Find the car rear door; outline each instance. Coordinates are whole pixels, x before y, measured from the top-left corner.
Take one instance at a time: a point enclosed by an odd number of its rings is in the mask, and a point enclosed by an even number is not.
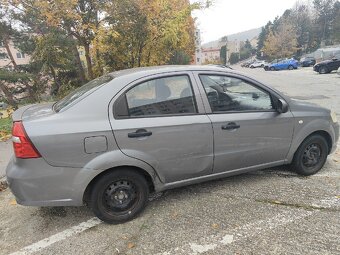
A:
[[[203,93],[208,96],[204,98],[204,102],[208,107],[209,117],[213,123],[214,137],[214,173],[230,171],[241,169],[246,169],[253,166],[264,166],[276,163],[283,163],[289,150],[293,133],[293,117],[291,112],[280,114],[274,110],[273,103],[273,99],[271,93],[251,80],[239,76],[216,73],[205,73],[195,72],[195,78],[202,84]]]
[[[204,114],[204,110],[197,85],[194,81],[192,73],[188,72],[176,72],[150,76],[140,79],[129,85],[119,94],[114,98],[113,111],[110,120],[115,138],[121,151],[128,156],[142,160],[154,168],[163,182],[167,183],[200,176],[212,173],[213,157],[213,133],[211,121],[208,116]]]

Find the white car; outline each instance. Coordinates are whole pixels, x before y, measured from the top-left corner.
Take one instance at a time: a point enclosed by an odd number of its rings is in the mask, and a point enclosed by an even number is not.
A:
[[[340,75],[340,66],[337,71],[337,74]]]
[[[254,68],[261,67],[263,68],[265,66],[266,62],[264,61],[256,61],[250,65],[250,68]]]

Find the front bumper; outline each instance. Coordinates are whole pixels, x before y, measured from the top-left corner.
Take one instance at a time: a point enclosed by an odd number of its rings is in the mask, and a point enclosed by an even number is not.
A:
[[[10,189],[15,196],[18,203],[23,205],[36,206],[78,206],[83,205],[83,194],[90,180],[91,180],[96,176],[97,172],[93,170],[86,170],[78,168],[60,167],[55,167],[47,164],[45,160],[41,158],[33,159],[20,159],[13,156],[6,169],[6,174]]]

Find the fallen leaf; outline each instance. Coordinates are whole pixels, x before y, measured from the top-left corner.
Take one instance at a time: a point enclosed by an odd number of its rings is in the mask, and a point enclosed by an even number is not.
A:
[[[219,225],[215,223],[214,223],[210,226],[214,229],[218,229],[219,227]]]
[[[10,201],[10,205],[17,205],[17,203],[15,199],[14,199]]]
[[[340,195],[337,195],[336,198],[340,199]]]
[[[131,242],[129,242],[127,246],[129,250],[130,249],[131,249],[135,247],[135,244]]]
[[[123,236],[122,238],[123,240],[127,240],[129,238],[127,236]]]
[[[283,202],[275,200],[271,202],[275,203],[273,204],[283,204]]]

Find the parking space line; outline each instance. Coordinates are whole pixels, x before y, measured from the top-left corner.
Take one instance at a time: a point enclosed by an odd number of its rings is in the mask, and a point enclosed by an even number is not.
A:
[[[201,238],[198,243],[193,242],[183,246],[175,248],[165,252],[159,253],[157,255],[180,254],[178,253],[195,255],[203,253],[208,251],[213,252],[215,249],[220,248],[245,239],[251,237],[255,236],[259,236],[263,232],[271,230],[305,218],[314,214],[320,210],[306,210],[300,209],[300,211],[293,210],[288,210],[282,213],[280,213],[271,218],[260,220],[246,224],[226,232]],[[340,205],[340,199],[336,197],[331,197],[326,199],[321,200],[313,204],[313,206],[323,208],[330,208],[334,206],[336,207]]]
[[[81,223],[77,225],[58,233],[49,237],[27,246],[23,248],[16,252],[9,254],[12,255],[25,255],[32,254],[41,250],[55,243],[66,239],[74,235],[82,232],[86,230],[94,227],[102,223],[102,221],[97,218],[92,218],[87,221]]]

